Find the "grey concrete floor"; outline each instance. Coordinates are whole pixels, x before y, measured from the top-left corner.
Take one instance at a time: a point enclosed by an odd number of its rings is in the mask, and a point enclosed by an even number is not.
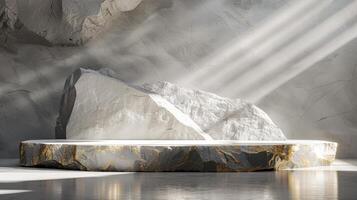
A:
[[[19,167],[16,160],[0,160],[0,199],[124,199],[220,199],[318,199],[357,199],[357,160],[338,160],[332,166],[288,171],[273,171],[230,173],[131,173],[109,172],[90,172],[50,169],[28,168]]]

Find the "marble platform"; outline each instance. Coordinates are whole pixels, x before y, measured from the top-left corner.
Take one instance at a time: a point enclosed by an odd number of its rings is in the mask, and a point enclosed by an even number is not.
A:
[[[144,171],[148,172],[157,171],[171,172],[176,171],[219,172],[253,171],[266,170],[278,170],[296,168],[322,166],[331,164],[335,158],[337,147],[337,143],[324,141],[312,140],[263,141],[243,141],[221,140],[208,141],[206,140],[83,140],[79,141],[73,140],[30,140],[21,142],[20,147],[20,163],[22,166],[41,167],[49,167],[84,170],[91,171]]]

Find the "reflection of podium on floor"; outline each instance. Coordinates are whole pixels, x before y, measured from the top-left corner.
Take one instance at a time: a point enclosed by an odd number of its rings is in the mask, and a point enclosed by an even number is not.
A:
[[[330,199],[338,199],[338,177],[336,171],[324,171],[317,170],[313,171],[294,171],[287,174],[288,178],[288,183],[290,194],[291,199],[326,199],[327,196],[329,200]]]

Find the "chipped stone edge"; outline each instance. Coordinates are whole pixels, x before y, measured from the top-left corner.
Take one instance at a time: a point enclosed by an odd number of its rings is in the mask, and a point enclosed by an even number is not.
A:
[[[308,144],[271,144],[267,145],[251,144],[213,145],[159,145],[155,146],[151,145],[132,145],[114,144],[88,145],[62,144],[54,144],[21,142],[20,147],[20,165],[24,166],[39,167],[46,167],[90,171],[140,171],[144,172],[161,171],[169,172],[180,171],[213,172],[233,172],[246,171],[279,170],[330,165],[334,161],[337,148],[337,143],[329,142],[324,142]]]

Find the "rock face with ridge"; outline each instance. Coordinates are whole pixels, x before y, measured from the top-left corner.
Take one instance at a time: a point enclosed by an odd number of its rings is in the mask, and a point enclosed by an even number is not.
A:
[[[56,133],[57,138],[78,139],[188,139],[192,140],[197,139],[211,139],[188,116],[184,114],[173,105],[157,94],[149,93],[128,85],[115,78],[110,76],[108,72],[79,69],[67,80],[65,88],[65,93],[62,99],[61,106],[60,115],[57,122]]]
[[[63,20],[68,30],[67,32],[71,34],[71,40],[75,43],[83,43],[95,37],[109,27],[114,19],[118,17],[121,13],[126,12],[133,10],[140,4],[142,0],[90,0],[85,2],[78,0],[62,0]]]
[[[149,91],[158,94],[174,105],[180,110],[191,117],[193,121],[197,123],[200,127],[214,139],[229,140],[284,140],[286,139],[280,128],[278,128],[265,112],[254,105],[239,99],[232,99],[221,97],[217,95],[199,90],[186,89],[167,82],[159,82],[151,84],[146,84],[142,87]]]
[[[22,40],[31,43],[53,45],[79,45],[84,43],[95,37],[104,31],[110,26],[112,22],[124,12],[132,11],[140,4],[142,0],[88,0],[84,1],[76,0],[37,0],[33,1],[27,0],[0,0],[0,31],[2,40],[14,39],[17,42]]]
[[[140,86],[130,86],[119,80],[118,76],[108,69],[102,69],[98,71],[79,69],[67,79],[62,97],[60,111],[56,127],[56,138],[79,139],[206,139],[229,140],[286,140],[282,132],[263,111],[253,105],[238,99],[233,100],[198,90],[185,89],[170,83],[162,82]]]

